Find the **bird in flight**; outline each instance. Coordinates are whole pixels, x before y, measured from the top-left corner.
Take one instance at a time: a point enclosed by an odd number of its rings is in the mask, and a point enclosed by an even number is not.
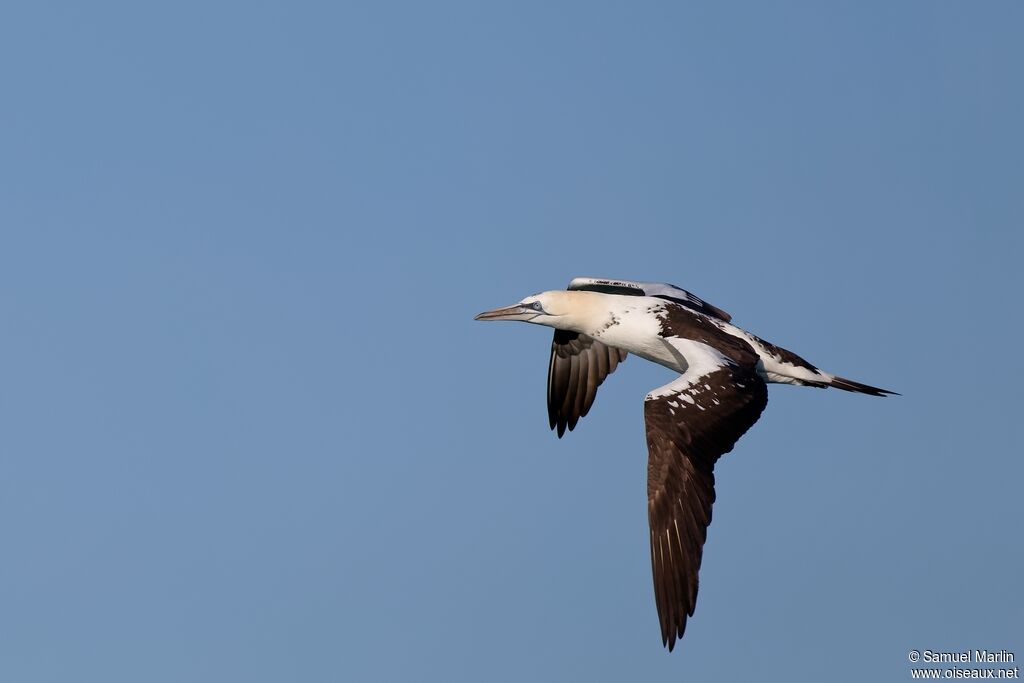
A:
[[[668,284],[578,277],[565,290],[548,291],[526,297],[520,303],[478,314],[475,319],[523,321],[555,328],[547,378],[547,401],[550,426],[560,438],[589,412],[599,386],[630,353],[680,372],[679,377],[647,394],[644,406],[648,452],[648,510],[654,589],[663,643],[670,651],[685,632],[687,618],[694,614],[703,548],[715,498],[713,469],[716,463],[759,418],[767,403],[767,382],[836,389],[878,396],[896,393],[826,373],[800,357],[731,324],[731,316],[683,289]]]

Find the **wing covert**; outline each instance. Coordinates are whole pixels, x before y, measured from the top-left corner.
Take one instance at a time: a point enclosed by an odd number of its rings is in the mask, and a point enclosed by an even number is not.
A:
[[[598,278],[578,277],[572,280],[567,289],[572,290],[579,290],[631,296],[647,296],[660,298],[678,303],[698,312],[729,322],[732,317],[726,312],[710,304],[694,294],[672,284],[625,280],[615,280]]]

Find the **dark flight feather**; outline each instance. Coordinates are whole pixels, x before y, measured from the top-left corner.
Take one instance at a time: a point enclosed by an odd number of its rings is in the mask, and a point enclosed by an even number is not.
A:
[[[586,335],[556,329],[552,343],[548,373],[547,396],[549,423],[551,428],[556,431],[560,439],[567,430],[574,429],[579,419],[588,413],[596,396],[597,389],[626,357],[626,352],[606,345]]]
[[[649,396],[645,403],[645,418],[649,453],[648,476],[649,518],[655,595],[664,644],[671,650],[684,633],[687,619],[694,614],[699,583],[698,576],[707,529],[711,521],[715,491],[714,466],[720,456],[732,450],[737,440],[756,422],[767,403],[767,388],[753,367],[728,364],[699,376],[687,373]]]

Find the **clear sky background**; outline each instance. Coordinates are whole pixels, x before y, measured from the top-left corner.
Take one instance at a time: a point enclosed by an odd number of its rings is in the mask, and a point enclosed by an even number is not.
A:
[[[1010,649],[1024,660],[1021,395],[1024,226],[1024,5],[1016,1],[833,3],[556,3],[10,2],[0,16],[0,681],[47,682],[906,680],[909,649]],[[718,497],[705,554],[697,612],[675,653],[662,650],[649,569],[642,396],[672,374],[633,357],[603,385],[592,414],[561,442],[547,428],[544,389],[550,331],[528,325],[474,323],[474,315],[584,275],[670,281],[733,313],[736,323],[836,373],[904,393],[889,399],[775,386],[763,418],[718,465]]]

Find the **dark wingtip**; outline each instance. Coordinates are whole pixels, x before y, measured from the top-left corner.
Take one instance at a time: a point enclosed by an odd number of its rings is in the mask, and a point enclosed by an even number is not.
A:
[[[676,626],[668,623],[662,624],[662,642],[664,647],[667,648],[668,652],[672,652],[677,643],[682,639],[682,635]]]

